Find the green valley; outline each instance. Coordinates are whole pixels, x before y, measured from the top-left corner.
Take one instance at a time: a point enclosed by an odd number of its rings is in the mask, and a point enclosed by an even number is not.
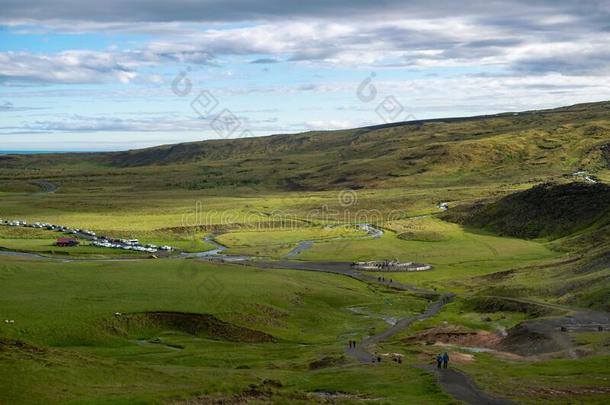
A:
[[[610,101],[554,109],[466,118],[423,120],[356,129],[179,144],[122,152],[0,156],[0,392],[0,403],[119,403],[220,404],[297,403],[378,404],[517,403],[530,404],[607,403],[610,396],[610,176]],[[93,240],[137,240],[144,246],[171,246],[173,251],[155,253],[93,246]],[[81,243],[76,247],[55,246],[62,232],[26,226],[39,221],[82,230],[69,236]],[[436,369],[436,355],[449,352],[451,373]],[[376,263],[373,271],[356,269],[354,262]],[[399,271],[396,263],[413,262],[411,271]],[[27,225],[10,226],[17,219]],[[416,271],[417,264],[432,268]]]

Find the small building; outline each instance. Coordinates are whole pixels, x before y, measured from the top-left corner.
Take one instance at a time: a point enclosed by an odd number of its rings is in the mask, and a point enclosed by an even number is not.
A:
[[[368,271],[389,272],[411,272],[432,270],[432,266],[423,263],[401,262],[397,259],[393,260],[374,261],[362,262],[358,262],[352,263],[352,267],[358,270]]]
[[[56,246],[61,247],[74,247],[79,245],[79,241],[75,239],[71,238],[58,238],[56,242]]]

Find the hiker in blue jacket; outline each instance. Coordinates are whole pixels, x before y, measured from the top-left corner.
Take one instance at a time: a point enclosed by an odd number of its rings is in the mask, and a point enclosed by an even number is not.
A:
[[[443,361],[443,356],[440,354],[439,353],[436,357],[437,364],[437,368],[440,369],[442,365]]]
[[[442,357],[443,364],[443,368],[447,368],[448,367],[449,357],[448,353],[446,352],[445,351]]]

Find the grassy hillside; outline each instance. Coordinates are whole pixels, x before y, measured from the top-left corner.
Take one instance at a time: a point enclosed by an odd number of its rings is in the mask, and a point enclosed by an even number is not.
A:
[[[444,214],[443,218],[461,223],[472,228],[478,228],[499,234],[523,238],[542,238],[553,241],[549,246],[558,251],[568,252],[570,259],[555,263],[514,269],[497,277],[479,279],[475,284],[481,285],[485,294],[516,297],[523,296],[532,296],[565,304],[610,311],[610,187],[603,184],[576,183],[565,184],[544,184],[505,196],[497,201],[464,205]]]
[[[576,182],[567,184],[543,184],[524,191],[511,194],[493,203],[485,205],[481,204],[465,207],[450,211],[442,217],[469,226],[483,228],[498,234],[524,238],[556,238],[566,236],[587,228],[602,218],[610,217],[610,186],[602,184],[591,184]]]
[[[107,187],[121,185],[128,189],[185,189],[198,190],[223,188],[240,188],[294,190],[319,190],[372,187],[383,188],[430,184],[447,186],[488,184],[500,181],[521,182],[554,178],[583,169],[604,177],[610,170],[610,101],[550,110],[500,114],[480,117],[415,121],[349,130],[307,133],[232,140],[219,140],[173,145],[116,153],[0,157],[0,190],[26,190],[33,179],[49,179],[63,188]]]

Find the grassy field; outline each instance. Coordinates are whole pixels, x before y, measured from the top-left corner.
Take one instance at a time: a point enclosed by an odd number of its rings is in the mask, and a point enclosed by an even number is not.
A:
[[[265,396],[263,402],[314,402],[324,393],[347,403],[376,398],[382,402],[450,403],[429,374],[411,366],[428,362],[432,352],[401,340],[415,333],[442,325],[455,325],[497,333],[532,317],[525,314],[501,311],[485,313],[474,312],[458,300],[434,318],[417,324],[380,348],[406,355],[403,367],[389,361],[378,368],[359,364],[342,353],[346,342],[387,329],[387,321],[422,312],[427,300],[379,288],[340,276],[295,271],[267,270],[186,260],[171,261],[50,263],[3,257],[0,276],[5,293],[0,300],[0,318],[16,320],[14,324],[0,324],[2,340],[1,362],[7,365],[0,388],[3,400],[13,403],[42,402],[142,403],[175,401],[195,397]],[[237,214],[244,199],[228,197],[215,228],[191,222],[185,226],[160,226],[153,210],[137,216],[135,208],[122,207],[126,221],[105,221],[86,213],[64,213],[56,219],[80,218],[92,228],[125,237],[134,236],[155,243],[167,242],[192,251],[213,248],[200,240],[211,232],[235,254],[261,254],[280,259],[301,240],[316,240],[313,246],[295,258],[302,261],[345,261],[392,258],[433,264],[434,270],[420,273],[388,273],[383,276],[427,288],[470,294],[487,286],[479,277],[502,271],[563,260],[567,252],[554,250],[548,241],[501,237],[439,220],[432,202],[424,209],[408,205],[379,224],[385,233],[378,239],[369,238],[354,227],[337,225],[341,216],[309,218],[306,210],[334,199],[332,193],[308,198],[298,194],[285,198],[258,196],[249,200],[249,207],[275,207],[284,204],[293,214],[290,224],[268,220],[261,226],[258,217],[242,221]],[[274,336],[275,343],[231,341],[220,335],[193,335],[173,325],[124,325],[114,313],[129,314],[158,311],[210,314],[227,323]],[[557,378],[544,376],[528,382],[529,362],[513,364],[486,354],[475,354],[471,363],[457,365],[472,375],[480,386],[499,394],[526,399],[528,390],[551,389]],[[32,251],[49,247],[47,231],[1,228],[0,245]],[[176,198],[172,216],[203,214]],[[544,283],[543,273],[524,273],[512,285]],[[401,195],[426,195],[421,189],[416,193],[389,192],[378,198],[389,206]],[[587,372],[586,360],[569,363],[574,375]],[[460,191],[466,202],[475,196],[484,197],[487,189]],[[354,210],[374,199],[375,193],[365,193]],[[558,402],[553,394],[540,396],[547,403]],[[497,386],[494,379],[510,378],[508,385]],[[52,204],[62,194],[46,196]],[[599,401],[600,392],[593,392],[591,401]],[[31,218],[24,209],[16,217]],[[159,195],[157,200],[169,205],[166,197]],[[87,254],[73,249],[70,254]],[[25,197],[13,194],[14,201]]]
[[[273,258],[280,258],[285,256],[302,241],[311,241],[315,243],[330,243],[330,241],[340,241],[352,239],[358,239],[367,237],[367,233],[352,226],[339,226],[333,227],[326,225],[327,226],[310,227],[298,229],[279,229],[275,230],[255,229],[247,231],[242,231],[228,232],[217,237],[216,240],[229,248],[227,253],[252,255],[259,256],[265,256]]]
[[[434,318],[418,323],[377,350],[404,353],[404,365],[387,362],[378,367],[362,365],[343,354],[346,341],[383,331],[390,320],[421,312],[428,301],[338,276],[285,270],[258,270],[248,267],[183,260],[54,263],[2,257],[0,276],[5,293],[0,298],[0,319],[14,319],[15,324],[0,323],[2,376],[0,390],[4,402],[164,403],[195,397],[238,397],[278,403],[312,403],[325,395],[347,404],[375,398],[381,403],[451,403],[429,374],[412,366],[428,362],[435,349],[402,341],[414,334],[446,324],[498,333],[532,317],[515,311],[476,312],[458,300]],[[451,205],[488,199],[521,189],[523,184],[502,187],[393,189],[357,191],[355,204],[344,207],[336,192],[255,193],[245,198],[188,191],[167,193],[147,192],[142,199],[126,195],[111,200],[104,191],[84,196],[77,205],[62,210],[63,203],[79,196],[71,193],[37,194],[9,194],[2,199],[2,217],[59,223],[120,237],[136,237],[148,243],[170,244],[186,251],[204,251],[214,247],[201,240],[212,233],[235,254],[249,254],[281,259],[302,240],[314,240],[313,246],[293,258],[302,261],[349,261],[394,258],[433,264],[433,271],[414,273],[387,273],[383,276],[409,284],[467,295],[487,291],[492,284],[484,277],[508,270],[533,268],[570,259],[569,243],[503,237],[439,220],[436,202],[453,197]],[[555,403],[560,400],[550,391],[559,377],[549,376],[528,380],[529,372],[551,370],[554,363],[509,360],[452,348],[472,360],[456,366],[468,372],[486,390],[528,402],[527,393],[542,389],[535,402]],[[243,342],[208,333],[199,336],[172,324],[132,324],[127,328],[115,314],[155,313],[159,311],[213,315],[227,324],[272,335],[276,342]],[[37,230],[0,227],[0,246],[17,250],[62,254],[66,253],[51,247],[55,233]],[[524,271],[492,288],[518,289],[530,297],[557,303],[556,295],[545,295],[538,290],[563,267],[550,266],[533,272]],[[588,371],[586,359],[568,362],[578,390],[562,394],[573,399],[592,386],[583,380]],[[371,220],[384,231],[382,238],[371,238],[351,225]],[[65,249],[73,257],[93,255],[100,250],[85,246]],[[604,384],[596,382],[589,400],[601,402]],[[582,342],[594,340],[603,354],[604,337],[580,337]],[[573,280],[563,277],[554,281],[559,289]],[[139,209],[144,199],[150,208]],[[509,381],[500,387],[495,380]]]
[[[116,264],[103,263],[59,264],[33,264],[25,260],[7,259],[0,268],[3,288],[8,292],[0,298],[1,317],[15,320],[14,324],[1,324],[2,343],[0,357],[3,364],[0,386],[3,400],[9,403],[61,401],[128,402],[168,399],[208,392],[218,394],[238,393],[266,379],[280,381],[283,387],[276,389],[278,397],[302,396],[314,391],[344,392],[389,400],[403,398],[418,401],[446,401],[446,397],[438,391],[429,377],[413,369],[379,368],[358,365],[342,357],[342,350],[347,340],[375,329],[383,329],[383,320],[360,315],[349,309],[354,306],[373,312],[381,306],[395,307],[396,316],[417,312],[425,305],[420,299],[373,290],[361,283],[343,277],[303,272],[259,271],[236,266],[223,266],[189,261]],[[181,331],[133,329],[117,331],[110,327],[118,321],[115,312],[126,314],[159,310],[213,314],[226,322],[268,333],[277,338],[277,343],[246,343],[226,341],[217,336],[195,337]],[[338,357],[337,364],[325,365],[318,370],[309,370],[309,364],[329,356]],[[29,342],[28,346],[18,347],[9,345],[12,339]],[[409,375],[410,383],[404,384],[404,374]]]
[[[345,261],[396,258],[402,261],[411,261],[432,264],[435,270],[429,272],[407,273],[388,273],[387,276],[399,281],[430,287],[442,287],[449,282],[455,291],[458,281],[470,278],[560,256],[561,253],[550,250],[544,243],[471,232],[457,225],[443,222],[433,218],[418,218],[402,221],[393,221],[387,227],[402,230],[406,227],[413,228],[413,223],[417,224],[418,232],[427,235],[435,234],[442,235],[442,239],[424,240],[413,239],[409,240],[399,237],[403,234],[389,230],[379,239],[347,240],[316,244],[309,250],[299,255],[299,260],[330,260]]]

